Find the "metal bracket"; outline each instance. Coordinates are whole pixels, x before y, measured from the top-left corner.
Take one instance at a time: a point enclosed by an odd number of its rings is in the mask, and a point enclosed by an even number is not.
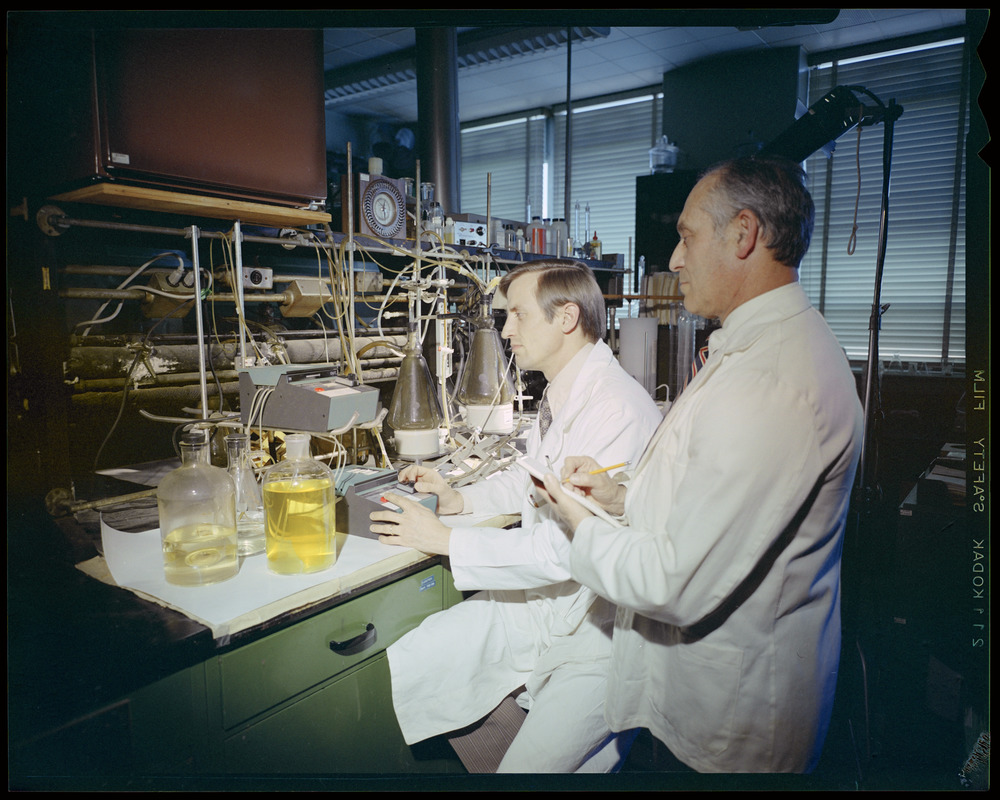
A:
[[[69,226],[59,223],[55,218],[64,217],[62,210],[55,206],[51,205],[45,205],[40,208],[36,214],[36,222],[43,233],[49,236],[57,236],[69,229]]]

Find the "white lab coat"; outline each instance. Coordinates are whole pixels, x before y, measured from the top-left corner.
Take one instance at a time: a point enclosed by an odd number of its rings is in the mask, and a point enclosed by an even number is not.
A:
[[[548,507],[535,508],[529,497],[530,478],[516,465],[461,491],[477,514],[521,512],[521,528],[509,530],[455,526],[450,537],[450,566],[459,590],[490,589],[432,617],[388,648],[394,707],[406,742],[412,743],[473,724],[494,709],[505,696],[525,685],[527,692],[519,701],[530,708],[533,696],[542,690],[555,670],[574,664],[599,690],[574,689],[577,705],[589,694],[600,730],[594,732],[598,742],[607,732],[602,710],[614,607],[569,579],[569,542],[563,525]],[[642,387],[623,370],[608,347],[599,341],[588,355],[565,405],[556,412],[545,440],[541,442],[536,422],[529,434],[525,451],[534,458],[550,461],[557,475],[565,456],[586,453],[609,465],[638,459],[663,415]],[[553,757],[534,769],[575,769],[569,763],[587,753],[555,755],[557,750],[575,746],[564,733],[547,745]],[[553,731],[561,728],[560,718],[553,718]]]
[[[703,772],[805,772],[816,764],[829,722],[840,651],[840,561],[844,525],[861,439],[863,413],[844,353],[797,283],[760,296],[735,310],[711,339],[709,360],[675,402],[632,476],[626,498],[627,528],[614,528],[595,517],[580,523],[572,541],[572,576],[618,605],[606,712],[613,731],[647,727],[684,763]]]

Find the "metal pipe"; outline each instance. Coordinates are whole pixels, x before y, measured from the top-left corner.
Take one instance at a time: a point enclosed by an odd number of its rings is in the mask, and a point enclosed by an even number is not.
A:
[[[45,223],[53,229],[75,227],[81,227],[94,229],[133,232],[145,234],[154,234],[187,238],[190,232],[190,228],[172,228],[131,223],[113,222],[75,218],[52,212],[45,219]],[[289,245],[289,240],[285,238],[253,235],[243,235],[243,241],[252,243]],[[219,231],[200,231],[200,239],[225,239],[229,234]],[[333,240],[325,242],[318,239],[309,242],[309,246],[317,246],[331,248],[339,246],[339,242],[335,236]]]
[[[486,237],[487,245],[492,243],[493,227],[491,203],[491,189],[492,173],[488,171],[486,177],[487,183],[486,190],[487,194],[486,199]],[[505,242],[498,241],[499,246]]]
[[[99,289],[72,287],[59,290],[59,297],[66,299],[103,300],[135,300],[147,303],[154,294],[143,289]],[[271,302],[285,305],[293,297],[286,293],[256,293],[243,296],[243,303]],[[405,298],[376,294],[362,294],[357,296],[357,301],[370,302],[405,302]],[[211,293],[204,298],[213,301],[239,303],[238,295],[228,293]],[[184,299],[182,295],[178,299]]]
[[[75,347],[132,345],[147,341],[152,344],[173,345],[193,344],[195,337],[193,333],[175,333],[153,334],[148,336],[138,333],[118,333],[106,335],[89,335],[85,337],[71,337]],[[315,330],[282,330],[270,334],[272,339],[279,333],[282,341],[305,340],[322,337],[322,333]],[[366,337],[358,339],[359,342],[379,341],[386,339],[395,345],[398,336],[405,342],[406,326],[381,329],[384,335],[376,338]],[[264,331],[256,335],[262,341],[268,332]]]
[[[353,333],[355,327],[353,295],[354,281],[354,230],[355,224],[353,216],[354,208],[354,180],[352,172],[352,145],[348,141],[347,148],[348,197],[346,201],[348,205],[348,266],[352,297],[350,305],[350,329]],[[405,216],[405,198],[404,200],[404,218]],[[404,220],[404,234],[405,232],[405,218]],[[335,288],[331,284],[331,291]]]
[[[150,293],[140,289],[121,290],[109,289],[69,288],[60,290],[59,296],[68,299],[123,299],[143,301],[149,299]],[[606,300],[647,300],[678,301],[683,300],[683,295],[619,294],[604,294]],[[281,304],[288,302],[290,295],[283,293],[269,293],[267,294],[251,294],[244,297],[244,302],[273,302]],[[397,302],[405,302],[405,298],[383,295],[370,295],[365,294],[357,296],[360,301],[381,302],[385,300]],[[232,294],[211,294],[206,299],[221,302],[237,302],[238,298]]]
[[[130,388],[128,392],[130,396],[138,399],[175,402],[188,402],[200,398],[202,386],[187,385],[183,386]],[[110,404],[120,404],[124,389],[115,391],[97,392],[88,392],[72,395],[71,400],[74,405],[87,406],[104,406]],[[239,394],[239,382],[221,383],[222,394]]]
[[[248,366],[244,333],[245,327],[243,323],[245,312],[244,296],[242,274],[243,267],[242,250],[242,235],[240,221],[236,220],[233,227],[233,240],[235,252],[235,288],[238,324],[239,346],[239,359],[238,366]]]
[[[70,349],[66,365],[66,373],[81,381],[95,379],[124,378],[135,357],[134,343],[125,343],[118,345],[74,345]],[[196,343],[184,344],[154,343],[148,357],[152,372],[158,375],[198,371],[198,352],[204,349]],[[343,354],[339,337],[328,338],[314,337],[301,339],[280,339],[280,345],[291,364],[307,364],[342,360]],[[365,337],[354,341],[356,352],[366,354],[358,360],[369,365],[372,361],[398,358],[391,347],[401,348],[407,338],[401,334],[379,338]],[[226,370],[233,369],[231,351],[217,343],[212,343],[209,355],[212,363]]]
[[[108,378],[80,379],[71,385],[76,394],[94,391],[112,391],[121,390],[128,379],[125,375]],[[191,372],[177,372],[173,373],[158,373],[153,376],[152,384],[136,386],[132,388],[158,388],[166,386],[175,386],[192,384],[199,380],[199,374]],[[371,372],[377,373],[382,370],[396,367],[401,363],[402,357],[392,357],[364,359],[361,363]],[[231,369],[215,370],[215,376],[221,381],[238,381],[239,371]]]
[[[281,304],[285,304],[291,300],[292,296],[286,293],[258,293],[241,296],[239,294],[227,293],[211,293],[204,299],[219,302],[229,302],[240,305],[241,311],[246,302],[273,302]]]
[[[79,219],[53,213],[47,217],[48,224],[55,228],[67,226],[73,226],[106,230],[127,231],[149,234],[156,234],[178,236],[186,238],[190,229],[179,229],[126,223]],[[210,237],[213,234],[205,234]]]
[[[454,27],[428,26],[416,28],[417,91],[420,156],[436,188],[436,199],[448,214],[461,210],[460,185],[460,139],[458,97],[458,69],[457,32]]]
[[[564,157],[564,211],[563,218],[568,220],[570,216],[572,161],[572,102],[571,98],[572,50],[573,28],[568,26],[567,31],[566,88],[566,119]],[[558,243],[555,252],[559,252]]]
[[[66,265],[60,269],[61,274],[76,275],[126,276],[131,276],[136,272],[136,268],[131,266],[97,265]],[[149,267],[143,270],[143,275],[162,274],[171,274],[176,271],[174,267]]]
[[[154,401],[187,402],[200,396],[201,386],[184,385],[182,386],[134,387],[128,389],[129,395],[139,400]],[[87,406],[119,405],[124,392],[123,388],[115,390],[82,392],[71,396],[71,401],[74,405]],[[398,368],[394,367],[385,368],[362,371],[361,378],[364,383],[373,383],[398,379]],[[239,382],[221,383],[222,393],[226,395],[238,394],[240,390]]]
[[[177,373],[157,373],[150,384],[130,387],[134,389],[161,388],[168,386],[178,386],[195,384],[200,378],[199,373],[185,372]],[[128,377],[121,376],[112,378],[94,379],[83,379],[72,384],[72,388],[79,394],[93,391],[117,391],[123,389]],[[230,370],[216,371],[215,375],[221,381],[238,381],[238,371]]]
[[[420,243],[422,235],[422,212],[421,183],[422,179],[421,172],[421,162],[419,158],[415,160],[415,180],[416,184],[414,229],[415,233],[414,239],[416,243],[417,252],[420,252]]]
[[[133,300],[146,301],[152,294],[141,289],[102,289],[80,288],[59,289],[59,296],[66,299],[87,299],[102,300],[106,299],[119,300]]]
[[[201,408],[203,419],[208,419],[207,378],[204,348],[201,343],[204,342],[204,328],[201,298],[200,265],[198,247],[199,231],[197,226],[191,225],[192,259],[195,287],[196,330],[198,341]]]

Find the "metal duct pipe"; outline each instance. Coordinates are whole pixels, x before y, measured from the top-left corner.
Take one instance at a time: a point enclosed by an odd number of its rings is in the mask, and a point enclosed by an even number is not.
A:
[[[59,297],[65,299],[92,300],[134,300],[142,302],[148,302],[154,299],[154,292],[149,291],[143,286],[131,289],[75,288],[74,287],[59,289]],[[266,302],[284,305],[296,299],[295,295],[288,293],[258,293],[244,295],[244,303],[261,303]],[[405,298],[391,297],[381,294],[356,293],[356,299],[370,303],[379,303],[386,299],[394,303],[405,302]],[[205,299],[209,301],[237,303],[239,299],[234,293],[209,293]],[[186,295],[182,292],[177,294],[177,300],[183,300]],[[326,287],[330,286],[330,281],[320,281]]]
[[[202,387],[196,383],[183,386],[129,387],[129,397],[135,400],[181,402],[188,403],[202,397]],[[104,391],[93,390],[73,395],[70,400],[74,406],[92,407],[115,406],[121,403],[123,388]],[[398,367],[387,367],[382,369],[362,370],[362,379],[366,385],[398,379]],[[226,395],[239,395],[239,382],[221,382],[222,393]]]
[[[124,375],[116,377],[78,380],[71,385],[75,393],[82,393],[96,391],[114,391],[123,389]],[[197,382],[201,378],[196,372],[178,372],[176,373],[157,373],[152,384],[141,385],[132,388],[156,388],[167,386],[185,385]],[[373,374],[377,376],[385,376],[385,370],[397,370],[402,358],[394,359],[372,359],[361,362],[367,369],[362,369],[362,376]],[[239,380],[239,373],[232,369],[215,369],[212,376],[222,382]]]
[[[200,403],[203,388],[197,383],[185,386],[175,386],[144,388],[130,388],[128,396],[135,400],[177,402],[189,404],[197,399]],[[75,395],[70,400],[75,407],[99,407],[119,405],[124,391],[120,389],[116,391],[92,391]],[[223,395],[239,395],[239,382],[228,382],[221,385]],[[198,421],[192,417],[192,422]]]
[[[124,378],[135,358],[136,349],[126,346],[76,346],[70,348],[65,372],[82,381]],[[200,347],[196,344],[181,345],[153,345],[145,359],[141,377],[152,374],[163,376],[179,373],[194,373],[198,368]],[[306,339],[283,339],[278,342],[292,364],[309,364],[341,361],[342,351],[340,339],[332,335],[325,339],[321,337]],[[388,347],[378,344],[385,340],[399,349],[405,345],[405,336],[388,336],[384,338],[357,338],[354,345],[359,352],[368,346],[375,345],[362,356],[362,365],[398,361],[398,356]],[[217,370],[232,370],[237,348],[236,341],[224,347],[212,342],[211,349],[211,361]]]
[[[461,211],[459,154],[460,140],[457,73],[458,67],[457,35],[455,28],[441,27],[417,27],[416,32],[419,151],[424,174],[421,179],[435,183],[435,198],[449,214]]]

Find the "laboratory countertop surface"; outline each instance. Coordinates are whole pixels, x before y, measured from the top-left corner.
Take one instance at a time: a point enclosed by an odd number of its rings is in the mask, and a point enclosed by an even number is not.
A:
[[[12,738],[22,740],[46,732],[178,671],[249,642],[440,561],[438,557],[425,556],[404,567],[369,579],[365,584],[281,614],[219,641],[208,627],[180,612],[147,600],[129,590],[97,580],[81,571],[77,565],[99,555],[97,536],[71,516],[53,518],[40,500],[8,497],[8,731]]]

